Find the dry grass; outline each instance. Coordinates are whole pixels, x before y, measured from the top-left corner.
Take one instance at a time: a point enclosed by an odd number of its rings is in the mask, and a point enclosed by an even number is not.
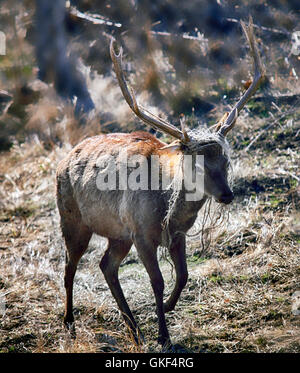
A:
[[[156,341],[158,327],[153,296],[148,276],[133,247],[120,269],[120,277],[126,298],[145,336],[145,345],[136,347],[98,267],[106,244],[105,239],[94,236],[88,250],[80,261],[75,280],[74,297],[76,328],[76,338],[72,339],[63,326],[63,318],[65,294],[63,283],[64,265],[64,246],[59,227],[59,218],[55,200],[55,171],[58,163],[76,143],[85,137],[102,132],[128,131],[146,128],[132,116],[112,75],[101,76],[82,65],[81,69],[87,81],[96,109],[91,120],[82,126],[74,117],[73,109],[59,99],[50,85],[44,85],[36,79],[36,64],[34,60],[33,46],[14,30],[13,23],[7,27],[8,54],[0,63],[0,84],[14,96],[14,106],[0,116],[0,125],[3,136],[9,140],[15,129],[14,146],[0,155],[0,352],[159,352],[161,348]],[[225,211],[223,224],[218,224],[213,231],[204,230],[204,237],[197,235],[188,238],[187,258],[189,270],[189,279],[175,310],[166,315],[172,341],[184,351],[201,352],[300,352],[300,306],[295,293],[300,290],[300,205],[299,166],[300,112],[298,107],[275,106],[251,100],[238,119],[230,141],[234,149],[232,156],[235,200]],[[141,102],[157,115],[164,106],[170,117],[180,108],[181,100],[188,102],[189,95],[210,100],[215,100],[240,89],[241,79],[247,78],[249,64],[247,58],[235,61],[236,65],[226,69],[226,78],[220,78],[220,72],[199,66],[186,81],[177,76],[170,59],[159,50],[153,55],[159,78],[159,87],[166,100],[158,109],[150,106],[151,97],[143,90],[150,82],[145,77],[149,63],[135,67],[136,71],[128,76]],[[260,45],[268,68],[270,87],[268,91],[259,91],[261,96],[299,95],[299,81],[286,69],[288,73],[277,73],[281,63],[290,51],[290,45],[282,43]],[[216,108],[201,119],[193,114],[187,120],[192,127],[202,122],[215,123],[228,108],[216,104]],[[160,263],[165,280],[165,297],[170,293],[174,284],[173,270],[162,251]],[[18,101],[17,93],[21,82],[41,96],[25,104]],[[1,8],[0,17],[18,4],[21,16],[27,14],[18,1]],[[31,12],[22,24],[23,17],[13,17],[21,22],[17,29],[22,31]],[[202,219],[201,213],[193,231],[200,231]]]
[[[269,152],[260,148],[252,151],[251,156],[240,151],[236,152],[233,160],[234,186],[237,200],[227,211],[229,217],[213,231],[210,246],[203,257],[200,237],[189,238],[188,245],[189,282],[181,297],[176,309],[166,316],[173,342],[192,352],[300,352],[299,316],[292,312],[293,295],[299,288],[300,269],[299,248],[299,185],[296,178],[299,155],[295,150]],[[134,346],[98,266],[106,244],[104,239],[95,236],[80,263],[76,278],[74,296],[77,337],[73,341],[63,327],[62,320],[64,305],[63,273],[64,269],[64,245],[60,235],[58,214],[55,203],[55,169],[58,162],[69,150],[70,146],[59,147],[55,145],[48,151],[35,136],[31,141],[14,147],[0,156],[1,181],[0,282],[1,299],[0,348],[3,352],[153,352],[161,350],[156,342],[157,326],[153,296],[148,277],[138,258],[134,247],[119,272],[125,294],[145,335],[146,343],[141,347]],[[162,254],[161,266],[166,282],[166,295],[171,292],[174,281],[172,269]]]

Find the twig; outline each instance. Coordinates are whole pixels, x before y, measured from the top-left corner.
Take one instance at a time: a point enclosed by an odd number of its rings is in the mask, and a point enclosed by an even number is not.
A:
[[[187,33],[180,34],[167,32],[163,31],[153,31],[153,30],[149,32],[154,35],[170,37],[180,37],[184,39],[200,41],[201,42],[206,42],[209,40],[203,37],[205,36],[199,32],[197,32],[197,36],[192,36]]]
[[[300,182],[300,178],[291,172],[281,169],[279,171],[280,174],[287,175],[291,176],[293,178],[299,182]]]
[[[289,32],[277,29],[267,27],[263,26],[259,26],[255,24],[253,24],[253,27],[266,31],[280,34],[287,35],[285,36],[290,36],[291,34]],[[227,21],[236,23],[240,23],[240,21],[236,19],[232,18],[226,18]]]
[[[8,180],[16,189],[18,193],[22,193],[21,192],[14,180],[7,174],[4,174],[4,178]]]
[[[80,12],[79,10],[72,6],[69,11],[71,15],[78,18],[83,19],[90,22],[94,24],[102,25],[104,24],[105,25],[119,28],[122,27],[122,24],[120,23],[113,22],[98,14],[93,14]]]

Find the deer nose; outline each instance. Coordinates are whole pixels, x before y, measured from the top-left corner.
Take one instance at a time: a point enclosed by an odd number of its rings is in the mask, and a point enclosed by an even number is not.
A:
[[[219,198],[219,202],[226,204],[227,204],[231,203],[234,198],[234,194],[231,192],[223,195]]]

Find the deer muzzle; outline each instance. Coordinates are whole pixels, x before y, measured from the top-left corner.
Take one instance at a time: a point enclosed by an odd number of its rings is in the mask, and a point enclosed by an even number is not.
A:
[[[229,204],[233,201],[234,197],[234,195],[232,191],[229,191],[231,192],[221,195],[222,196],[218,198],[217,201],[224,204]]]

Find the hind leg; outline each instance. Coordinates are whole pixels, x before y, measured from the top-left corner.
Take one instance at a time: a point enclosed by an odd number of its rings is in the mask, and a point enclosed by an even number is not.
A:
[[[88,227],[81,222],[76,224],[74,222],[70,223],[62,222],[62,230],[66,245],[67,250],[66,253],[66,260],[64,281],[66,293],[65,313],[64,318],[64,322],[68,327],[74,322],[73,311],[73,284],[74,278],[77,268],[78,263],[80,259],[86,250],[91,237],[92,233]]]
[[[102,271],[113,296],[114,297],[123,316],[125,321],[132,331],[136,342],[139,343],[139,337],[140,333],[137,326],[136,322],[133,316],[123,293],[118,277],[118,270],[121,263],[128,253],[131,247],[132,243],[131,241],[125,241],[109,239],[108,247],[100,263],[100,268]]]

